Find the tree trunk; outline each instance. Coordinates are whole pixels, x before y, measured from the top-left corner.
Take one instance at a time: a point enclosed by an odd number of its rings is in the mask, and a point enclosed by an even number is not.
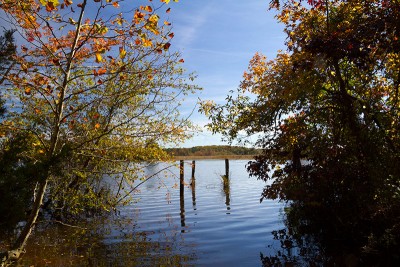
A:
[[[19,259],[24,253],[24,249],[26,245],[28,239],[36,223],[37,218],[41,207],[47,186],[47,178],[39,183],[38,191],[37,194],[36,199],[34,199],[33,207],[26,224],[15,242],[12,247],[10,251],[7,252],[0,255],[1,259],[0,265],[1,267],[8,266]]]

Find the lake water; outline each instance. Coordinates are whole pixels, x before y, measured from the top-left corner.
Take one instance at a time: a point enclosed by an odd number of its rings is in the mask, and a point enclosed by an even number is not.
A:
[[[274,254],[280,247],[279,241],[273,239],[272,231],[284,228],[283,219],[283,204],[276,201],[265,200],[260,204],[260,194],[265,183],[248,177],[245,167],[247,160],[231,160],[229,183],[224,184],[222,176],[225,172],[225,164],[223,160],[197,160],[196,165],[195,185],[191,185],[191,161],[185,162],[185,182],[184,201],[180,200],[179,185],[179,169],[174,167],[143,184],[134,196],[134,203],[121,208],[118,215],[101,222],[96,220],[92,222],[96,227],[91,231],[60,226],[44,231],[45,235],[35,235],[30,242],[22,266],[49,266],[261,266],[260,254]],[[154,173],[165,167],[165,163],[158,163],[145,168],[148,174]]]

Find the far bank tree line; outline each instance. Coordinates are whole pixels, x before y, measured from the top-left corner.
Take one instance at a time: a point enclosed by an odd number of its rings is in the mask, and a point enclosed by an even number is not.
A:
[[[255,148],[251,148],[238,146],[219,146],[216,145],[212,146],[197,146],[189,148],[169,148],[165,150],[173,156],[220,156],[241,155],[255,155],[260,154],[261,150]]]

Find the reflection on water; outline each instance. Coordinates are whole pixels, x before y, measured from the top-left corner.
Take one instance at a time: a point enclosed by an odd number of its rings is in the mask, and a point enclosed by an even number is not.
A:
[[[191,162],[185,162],[185,187],[184,194],[180,195],[179,182],[179,166],[173,169],[173,173],[160,174],[158,178],[148,180],[134,197],[132,204],[121,208],[118,215],[108,218],[105,222],[94,220],[86,226],[87,230],[62,226],[53,227],[41,233],[37,233],[30,241],[27,254],[24,258],[23,266],[194,266],[261,266],[260,253],[270,255],[280,247],[272,234],[274,230],[284,228],[282,217],[283,204],[275,201],[265,201],[260,204],[259,198],[264,182],[249,178],[245,168],[246,160],[230,161],[229,179],[221,179],[225,174],[225,165],[223,160],[203,160],[196,162],[196,173],[193,179],[191,173]],[[151,175],[166,166],[162,162],[149,167],[145,172]],[[192,208],[188,208],[187,203],[191,203]]]
[[[227,211],[227,214],[230,214],[230,201],[231,203],[230,196],[230,182],[228,173],[226,171],[226,174],[221,176],[222,180],[223,188],[223,192],[225,196],[225,203]]]
[[[181,251],[177,248],[182,246],[184,242],[179,233],[172,231],[164,235],[160,235],[155,240],[153,231],[135,231],[133,221],[128,220],[126,221],[111,221],[93,222],[87,225],[91,230],[77,229],[63,226],[51,227],[42,235],[36,235],[34,239],[30,242],[27,253],[19,264],[19,266],[119,266],[191,266],[190,262],[196,261],[196,256],[191,245],[186,245],[185,251]]]
[[[281,246],[268,254],[261,253],[261,260],[264,267],[275,266],[347,266],[351,267],[356,266],[400,266],[400,257],[399,244],[386,242],[384,250],[372,250],[365,245],[370,237],[365,234],[366,230],[371,226],[360,218],[359,214],[353,213],[352,218],[347,221],[340,220],[337,214],[344,212],[337,209],[343,209],[346,213],[346,207],[338,208],[334,211],[328,206],[316,205],[306,205],[299,201],[295,201],[286,207],[285,223],[286,227],[272,232],[274,237],[273,238]]]

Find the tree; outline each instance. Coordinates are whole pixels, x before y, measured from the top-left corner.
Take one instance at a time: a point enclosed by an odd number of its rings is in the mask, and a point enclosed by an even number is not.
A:
[[[255,144],[262,147],[264,152],[248,165],[250,175],[273,182],[265,188],[261,197],[291,201],[291,207],[308,208],[308,220],[300,221],[305,225],[314,220],[333,221],[332,230],[349,240],[356,240],[358,246],[375,247],[378,241],[384,241],[386,253],[393,257],[400,234],[400,170],[397,163],[400,158],[400,121],[399,88],[400,80],[399,33],[400,6],[398,1],[335,1],[271,1],[271,7],[278,9],[277,19],[285,25],[287,51],[279,52],[276,58],[270,61],[258,53],[254,56],[239,88],[228,97],[227,103],[218,105],[209,101],[203,103],[202,109],[213,120],[208,126],[215,132],[221,132],[232,141],[243,132],[248,134],[263,133]],[[320,227],[328,228],[328,223]]]
[[[30,214],[26,224],[12,248],[17,259],[24,247],[36,221],[43,202],[56,218],[65,218],[97,210],[109,210],[114,208],[124,196],[124,186],[132,185],[139,175],[137,162],[164,159],[165,154],[160,147],[164,143],[178,142],[187,137],[187,130],[192,126],[189,120],[180,116],[178,108],[183,96],[199,89],[186,81],[194,76],[185,74],[181,66],[183,62],[179,54],[170,51],[170,41],[174,36],[168,21],[160,22],[160,16],[155,13],[163,9],[150,4],[133,8],[123,1],[99,0],[84,0],[79,2],[51,0],[7,1],[0,1],[0,6],[21,40],[13,59],[16,63],[4,77],[2,89],[9,108],[7,115],[0,123],[4,141],[23,135],[30,149],[22,149],[19,156],[29,159],[29,179],[35,187],[31,188],[34,193]],[[14,257],[10,252],[6,258]]]

